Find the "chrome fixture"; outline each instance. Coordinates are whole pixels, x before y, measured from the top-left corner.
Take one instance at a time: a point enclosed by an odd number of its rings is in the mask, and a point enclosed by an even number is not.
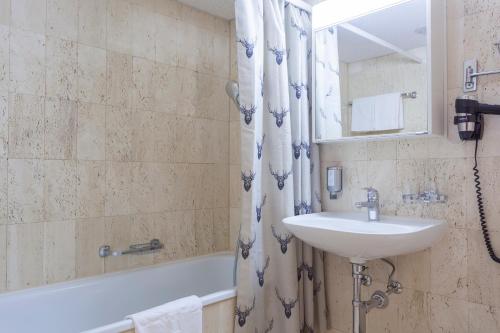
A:
[[[340,195],[342,191],[342,167],[338,166],[333,166],[335,167],[328,167],[327,170],[327,189],[330,194],[330,199],[337,199]]]
[[[403,194],[402,197],[404,203],[422,203],[426,204],[437,203],[446,203],[447,201],[447,196],[435,191],[423,191],[425,192],[421,192],[412,194]]]
[[[367,190],[367,201],[365,202],[356,202],[355,205],[358,208],[368,208],[368,221],[379,221],[379,194],[377,190],[371,187],[367,187],[369,188],[364,188],[364,190]]]
[[[379,290],[375,291],[367,301],[362,301],[361,290],[362,286],[371,286],[371,276],[363,272],[367,269],[367,265],[352,263],[353,291],[353,299],[352,303],[353,309],[353,333],[366,333],[366,316],[373,308],[384,309],[389,305],[389,295],[402,293],[402,286],[400,282],[392,279],[395,271],[395,267],[393,263],[387,259],[380,259],[391,266],[392,270],[388,278],[387,286],[385,291]]]
[[[225,89],[227,94],[238,107],[239,105],[239,86],[237,82],[232,80],[226,83]]]
[[[404,99],[416,99],[417,97],[417,92],[415,91],[411,91],[413,92],[409,92],[401,93],[401,97]],[[349,101],[348,106],[352,106],[352,102],[350,102]]]
[[[479,76],[495,74],[500,74],[500,70],[493,70],[489,71],[477,72],[478,63],[477,65],[477,59],[471,59],[464,61],[464,82],[463,91],[468,92],[477,91],[477,79]]]
[[[99,256],[102,257],[115,256],[119,256],[131,254],[139,254],[151,252],[159,250],[165,247],[158,239],[153,239],[147,243],[136,244],[130,245],[128,249],[124,250],[112,251],[110,245],[104,245],[99,248]]]

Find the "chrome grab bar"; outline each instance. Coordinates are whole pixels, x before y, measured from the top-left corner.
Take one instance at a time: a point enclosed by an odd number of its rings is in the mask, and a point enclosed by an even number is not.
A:
[[[137,254],[141,253],[152,252],[164,248],[164,245],[157,239],[153,239],[147,243],[134,244],[130,245],[128,249],[122,250],[112,251],[110,245],[104,245],[99,248],[99,256],[101,257],[116,256],[120,256],[130,254]]]

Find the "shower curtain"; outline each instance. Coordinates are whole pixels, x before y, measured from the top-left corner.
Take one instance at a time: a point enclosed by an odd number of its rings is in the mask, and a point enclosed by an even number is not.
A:
[[[236,0],[236,31],[238,51],[239,107],[241,115],[241,147],[242,219],[238,243],[238,293],[235,314],[235,331],[256,333],[265,332],[322,332],[326,330],[326,317],[323,254],[298,240],[283,226],[282,219],[290,216],[320,211],[319,160],[317,145],[311,145],[310,122],[311,52],[311,30],[310,13],[282,0]]]

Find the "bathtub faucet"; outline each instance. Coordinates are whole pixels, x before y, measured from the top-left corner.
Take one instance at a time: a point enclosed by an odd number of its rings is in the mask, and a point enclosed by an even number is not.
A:
[[[110,245],[104,245],[99,248],[99,256],[101,257],[116,256],[120,256],[130,254],[136,254],[156,251],[161,249],[165,246],[157,239],[153,239],[147,243],[134,244],[130,245],[128,249],[122,250],[112,251]]]

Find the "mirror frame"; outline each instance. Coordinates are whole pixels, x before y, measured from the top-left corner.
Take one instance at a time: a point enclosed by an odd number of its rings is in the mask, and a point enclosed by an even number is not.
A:
[[[406,138],[428,136],[445,136],[447,128],[445,127],[447,114],[446,93],[447,90],[446,49],[447,42],[446,37],[446,0],[426,0],[427,44],[427,92],[428,96],[427,105],[427,130],[420,132],[408,132],[385,134],[377,134],[361,136],[352,136],[333,139],[316,139],[316,60],[316,50],[315,43],[316,32],[320,31],[331,26],[347,22],[359,17],[365,16],[371,13],[385,9],[386,7],[375,10],[358,16],[350,17],[327,26],[317,27],[313,29],[312,34],[312,128],[312,140],[315,144],[363,140],[372,141],[399,138]],[[331,2],[337,2],[337,0],[325,0]]]

